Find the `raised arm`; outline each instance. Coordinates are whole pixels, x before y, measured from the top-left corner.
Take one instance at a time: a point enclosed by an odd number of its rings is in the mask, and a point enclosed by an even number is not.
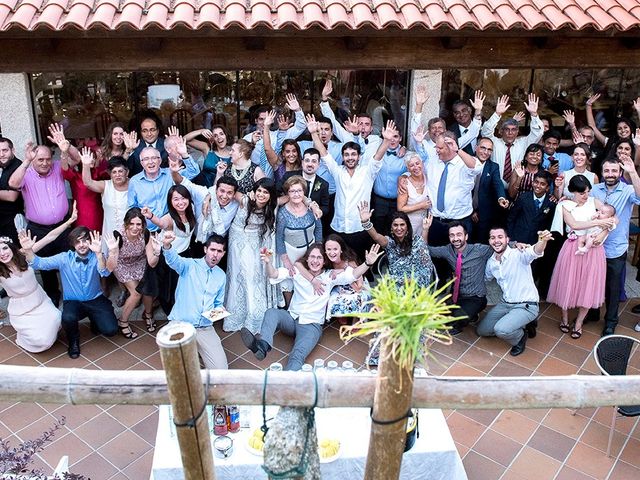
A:
[[[321,159],[326,156],[328,152],[325,146],[322,142],[319,135],[319,131],[318,124],[316,120],[314,115],[311,114],[306,116],[307,128],[312,137],[314,143],[314,147],[319,151]]]
[[[271,259],[273,255],[272,252],[265,248],[260,250],[260,260],[264,263],[266,273],[268,278],[274,279],[278,277],[278,271],[273,267]]]
[[[164,215],[163,217],[159,217],[152,212],[148,206],[143,206],[141,209],[142,214],[150,221],[161,229],[172,229],[174,225],[172,220],[169,214]]]
[[[153,268],[158,264],[162,249],[162,242],[160,239],[160,232],[155,232],[150,234],[149,240],[147,243],[145,250],[147,261],[150,267]]]
[[[365,256],[365,262],[353,269],[353,277],[358,278],[364,275],[368,269],[372,267],[378,259],[384,252],[380,250],[380,244],[374,244],[369,251],[366,251]]]
[[[34,253],[36,253],[43,248],[51,243],[59,237],[62,233],[73,225],[78,217],[76,200],[75,202],[74,200],[71,215],[68,220],[46,234],[42,239],[37,241],[33,246]],[[17,234],[24,234],[24,231]]]
[[[64,135],[64,128],[62,125],[54,123],[49,126],[50,136],[47,137],[49,141],[56,144],[60,150],[61,154],[61,166],[63,170],[65,170],[78,164],[81,160],[80,154],[76,148],[71,145]]]
[[[30,140],[26,145],[24,157],[20,166],[14,171],[9,180],[9,186],[14,189],[19,190],[22,186],[26,173],[28,169],[36,155],[36,151],[37,147]]]
[[[539,141],[542,137],[544,128],[542,122],[539,117],[537,111],[538,111],[539,99],[533,92],[528,95],[528,100],[525,104],[525,107],[529,113],[531,117],[530,132],[527,138],[527,144],[535,143]]]
[[[390,143],[394,136],[394,135],[398,133],[395,123],[391,120],[388,120],[386,126],[382,131],[382,141],[376,152],[373,156],[373,160],[376,162],[380,162],[384,158],[387,151]]]
[[[628,176],[632,183],[636,197],[640,197],[640,178],[635,167],[634,163],[630,157],[626,155],[619,159],[622,160],[622,168]]]
[[[332,109],[329,103],[330,96],[333,90],[332,85],[332,79],[327,78],[321,94],[322,98],[320,105],[322,115],[330,119],[333,126],[333,132],[340,141],[341,143],[345,143],[349,141],[357,141],[357,135],[354,133],[349,131],[338,122]],[[352,125],[354,121],[349,124]]]
[[[587,99],[586,104],[586,112],[587,122],[589,126],[593,129],[595,138],[603,145],[606,145],[607,141],[606,137],[602,133],[597,127],[594,116],[593,111],[593,106],[595,102],[599,99],[601,95],[596,93],[592,95]]]
[[[92,191],[100,194],[104,193],[105,187],[105,181],[100,181],[94,180],[91,176],[91,169],[94,162],[94,155],[90,149],[86,146],[81,150],[82,174],[82,180],[84,184],[88,189]]]
[[[482,125],[481,130],[481,135],[495,141],[495,129],[501,117],[510,107],[509,100],[509,96],[503,95],[498,98],[496,105],[494,114]]]
[[[190,146],[201,152],[205,156],[209,154],[210,148],[210,144],[197,139],[197,137],[202,136],[206,138],[210,142],[213,138],[213,134],[209,129],[203,128],[187,133],[184,137],[184,141]]]
[[[553,235],[547,230],[543,230],[545,231],[538,232],[538,242],[533,246],[533,250],[534,250],[536,254],[541,255],[544,251],[549,241],[553,240]]]
[[[373,210],[369,210],[368,202],[364,201],[358,204],[358,208],[363,229],[366,230],[374,242],[378,244],[384,248],[388,245],[388,238],[385,236],[378,233],[375,229],[370,219],[372,214]]]
[[[274,169],[278,167],[280,163],[280,160],[277,154],[272,145],[270,131],[271,126],[276,118],[276,110],[272,110],[268,112],[264,122],[263,139],[263,143],[266,156],[269,163]]]

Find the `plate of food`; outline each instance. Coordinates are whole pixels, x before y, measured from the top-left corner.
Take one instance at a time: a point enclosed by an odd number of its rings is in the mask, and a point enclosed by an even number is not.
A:
[[[231,313],[227,311],[224,307],[219,307],[203,312],[202,315],[206,318],[213,322],[223,319],[231,315]]]
[[[264,442],[264,434],[260,428],[255,428],[252,434],[245,443],[246,449],[252,454],[258,456],[263,456]]]
[[[318,450],[320,459],[320,463],[330,463],[334,461],[340,457],[342,449],[341,447],[341,443],[338,439],[332,438],[326,438],[318,440]]]

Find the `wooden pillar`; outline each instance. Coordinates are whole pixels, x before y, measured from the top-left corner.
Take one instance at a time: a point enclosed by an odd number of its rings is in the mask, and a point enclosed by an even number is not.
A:
[[[192,325],[182,322],[171,322],[159,331],[156,340],[159,347],[163,365],[166,374],[168,391],[178,438],[185,480],[214,480],[215,475],[209,426],[206,411],[206,397],[201,375],[196,342],[196,331]]]

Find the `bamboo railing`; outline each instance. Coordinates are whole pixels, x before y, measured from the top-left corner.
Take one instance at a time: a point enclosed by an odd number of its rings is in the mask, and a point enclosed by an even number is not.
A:
[[[68,404],[126,404],[147,405],[172,404],[175,421],[189,428],[178,428],[178,438],[186,480],[213,480],[215,476],[206,415],[200,415],[204,402],[218,404],[257,405],[262,404],[264,372],[252,370],[199,370],[194,329],[190,324],[172,322],[158,332],[157,339],[165,371],[103,371],[61,368],[49,368],[0,365],[0,402],[34,402]],[[429,377],[419,376],[415,378],[411,405],[418,408],[477,409],[580,408],[603,406],[640,404],[640,376],[572,376],[553,377]],[[315,382],[318,381],[317,407],[371,407],[373,403],[376,377],[366,374],[340,374],[292,372],[270,372],[268,378],[269,387],[266,391],[265,402],[270,405],[312,407],[315,400]]]

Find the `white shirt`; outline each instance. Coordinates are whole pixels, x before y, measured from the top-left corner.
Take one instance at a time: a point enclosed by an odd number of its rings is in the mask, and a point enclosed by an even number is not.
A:
[[[445,168],[445,163],[437,157],[426,157],[420,147],[418,151],[423,160],[428,181],[426,185],[432,204],[432,211],[434,216],[449,219],[461,219],[473,214],[472,194],[475,183],[475,178],[483,171],[483,163],[476,159],[476,166],[471,170],[457,154],[449,163],[444,201],[445,211],[439,211],[437,207],[438,190],[441,177]]]
[[[298,272],[291,278],[288,269],[282,267],[277,269],[278,277],[270,279],[271,284],[277,284],[284,280],[292,278],[294,286],[293,294],[288,311],[294,319],[297,318],[300,324],[310,324],[312,323],[323,324],[325,320],[325,314],[331,291],[335,285],[344,285],[349,284],[357,279],[353,276],[353,267],[347,267],[344,272],[337,275],[333,280],[329,271],[325,271],[317,277],[325,284],[324,293],[319,295],[315,293],[312,284]]]
[[[351,176],[345,166],[337,164],[330,152],[322,160],[336,182],[336,192],[333,219],[330,226],[334,231],[342,233],[352,233],[363,231],[358,210],[358,204],[363,201],[369,201],[375,178],[382,165],[382,161],[373,159],[365,165],[358,164]]]
[[[426,152],[429,158],[438,158],[437,153],[435,146],[435,142],[428,136],[426,136],[422,143],[422,147]],[[413,114],[411,121],[411,129],[412,133],[416,131],[420,125],[420,120],[421,114]],[[411,134],[410,142],[417,150],[417,146],[415,140]]]
[[[181,184],[191,193],[194,203],[194,208],[197,220],[198,226],[201,227],[203,223],[207,224],[205,229],[198,228],[197,233],[197,240],[204,243],[212,232],[223,236],[227,233],[239,207],[239,203],[233,198],[226,207],[220,206],[217,199],[216,192],[217,187],[215,185],[209,188],[195,184],[184,177]],[[210,214],[209,218],[205,218],[202,213],[202,205],[207,195],[211,196],[210,205]]]
[[[526,137],[522,136],[517,138],[511,146],[510,153],[512,169],[514,169],[518,162],[522,162],[526,150],[529,145],[538,142],[541,138],[543,134],[543,125],[539,116],[531,117],[530,132]],[[499,165],[501,179],[503,178],[504,170],[504,163],[507,150],[506,144],[504,140],[495,136],[494,132],[501,117],[495,112],[482,126],[481,131],[481,135],[490,139],[493,141],[493,151],[491,159]],[[508,188],[508,183],[503,180],[504,187]]]
[[[525,250],[521,251],[517,249],[507,247],[500,260],[496,260],[496,252],[491,256],[486,265],[485,276],[486,280],[496,279],[503,292],[503,301],[509,303],[539,302],[539,295],[534,282],[530,265],[532,261],[542,256],[542,254],[537,254],[532,246],[528,246]]]
[[[457,124],[459,131],[458,145],[461,150],[470,144],[474,152],[477,143],[477,139],[480,132],[481,124],[481,120],[476,117],[475,116],[467,128],[459,124]]]

